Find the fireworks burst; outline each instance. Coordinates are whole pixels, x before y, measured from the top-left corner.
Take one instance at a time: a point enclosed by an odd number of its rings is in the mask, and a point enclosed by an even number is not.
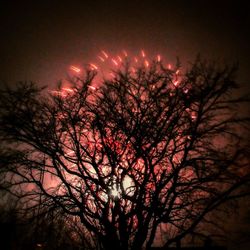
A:
[[[141,50],[138,56],[134,56],[129,57],[127,51],[123,50],[120,54],[112,56],[105,51],[103,49],[97,57],[98,61],[91,63],[87,64],[89,69],[97,71],[97,73],[103,73],[101,74],[106,73],[107,69],[107,68],[112,70],[113,69],[118,67],[122,67],[125,63],[129,62],[131,66],[131,70],[132,69],[139,66],[143,66],[147,68],[150,66],[150,61],[155,61],[153,62],[161,63],[163,62],[162,57],[159,53],[155,58],[148,58],[144,50]],[[82,71],[82,69],[76,66],[72,65],[69,68],[72,73],[76,74],[80,74]],[[170,64],[165,65],[168,69],[172,69],[172,65]],[[108,77],[105,74],[104,75],[104,77]],[[110,72],[107,74],[110,75]]]
[[[98,60],[87,63],[82,69],[80,66],[72,65],[69,66],[69,74],[74,77],[81,78],[85,72],[84,69],[95,71],[96,75],[95,79],[89,87],[89,89],[95,91],[99,86],[102,79],[107,79],[112,80],[115,76],[114,71],[121,69],[127,64],[129,65],[130,72],[135,75],[139,68],[144,68],[145,71],[150,70],[152,64],[158,64],[171,71],[175,74],[175,79],[173,79],[173,87],[178,87],[180,80],[179,76],[180,74],[180,68],[174,71],[174,67],[170,63],[166,63],[162,55],[158,54],[153,57],[149,57],[147,53],[143,49],[136,55],[130,55],[126,50],[122,50],[119,54],[113,55],[103,50],[102,49],[96,58]],[[69,94],[74,92],[72,88],[70,82],[64,81],[63,87],[58,90],[51,90],[50,92],[54,95],[59,95],[65,97]],[[185,90],[187,94],[188,90]]]

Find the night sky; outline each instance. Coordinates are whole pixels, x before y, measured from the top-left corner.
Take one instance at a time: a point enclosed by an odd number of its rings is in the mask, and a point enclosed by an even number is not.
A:
[[[70,65],[83,65],[88,62],[97,60],[98,53],[103,50],[116,54],[125,48],[131,55],[135,55],[143,48],[147,54],[154,56],[160,53],[166,60],[174,62],[177,55],[184,64],[195,58],[198,53],[205,58],[213,59],[228,63],[239,62],[239,80],[243,88],[250,90],[250,76],[249,72],[250,58],[250,10],[248,6],[248,1],[221,1],[217,0],[203,1],[170,1],[166,0],[142,1],[78,1],[74,0],[64,1],[29,1],[25,0],[19,1],[1,0],[0,8],[0,85],[4,83],[12,84],[17,81],[32,80],[42,85],[55,86],[58,80],[65,78]]]
[[[0,3],[0,32],[1,36],[0,47],[0,81],[11,83],[21,80],[30,80],[50,86],[66,76],[69,65],[73,64],[80,65],[95,60],[99,52],[103,49],[111,53],[118,53],[125,48],[129,53],[135,55],[142,49],[153,57],[158,53],[162,54],[166,60],[174,62],[177,55],[184,64],[193,59],[199,52],[203,57],[228,62],[240,62],[240,79],[245,86],[249,84],[250,76],[247,74],[250,60],[250,40],[249,35],[250,11],[246,1],[184,1],[93,1],[46,1],[17,1],[5,0]]]

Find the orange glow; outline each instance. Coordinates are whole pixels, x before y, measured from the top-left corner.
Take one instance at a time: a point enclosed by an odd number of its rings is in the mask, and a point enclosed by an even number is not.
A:
[[[144,59],[146,55],[145,54],[144,50],[141,50],[141,54]]]
[[[149,63],[146,59],[145,62],[144,62],[146,67],[149,67]]]
[[[157,62],[160,62],[161,60],[161,56],[159,55],[157,55]]]

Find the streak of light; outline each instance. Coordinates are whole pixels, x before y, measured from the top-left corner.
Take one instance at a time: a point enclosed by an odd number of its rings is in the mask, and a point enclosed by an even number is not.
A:
[[[105,60],[103,57],[99,56],[98,57],[103,63]]]
[[[141,54],[144,59],[146,55],[145,54],[144,50],[141,50]]]
[[[134,60],[136,64],[138,61],[137,57],[134,57]]]
[[[179,80],[177,80],[173,82],[174,86],[177,86],[179,82],[177,81]]]
[[[122,58],[119,56],[117,56],[118,60],[121,62],[122,62]]]
[[[97,89],[93,86],[88,86],[90,89],[95,90]]]
[[[126,58],[128,55],[126,51],[127,50],[123,50],[123,53]]]
[[[76,72],[77,73],[78,73],[82,70],[79,68],[74,66],[70,66],[70,69]]]
[[[118,62],[113,58],[112,57],[112,62],[117,66],[118,66]]]
[[[69,92],[73,92],[75,91],[70,88],[62,88],[62,90]]]
[[[101,53],[107,58],[108,58],[108,54],[104,51],[102,49]]]
[[[172,65],[170,64],[168,64],[168,69],[171,69],[172,67]]]
[[[69,156],[73,156],[75,153],[75,151],[71,150],[69,152],[64,155]]]
[[[95,64],[91,63],[90,64],[91,67],[94,71],[94,69],[97,70],[98,68]]]
[[[160,62],[161,60],[161,56],[159,55],[157,55],[157,62]]]
[[[193,122],[197,117],[195,111],[192,111],[191,114],[191,118]]]
[[[146,67],[149,67],[149,63],[146,59],[145,62],[144,62]]]

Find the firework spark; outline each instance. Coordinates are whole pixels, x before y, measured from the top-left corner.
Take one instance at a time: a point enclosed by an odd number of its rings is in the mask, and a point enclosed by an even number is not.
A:
[[[81,69],[77,67],[72,65],[71,67],[70,65],[70,69],[75,72],[78,73],[80,73]]]
[[[68,92],[72,92],[70,93],[74,92],[71,88],[62,88],[62,90]]]
[[[145,50],[141,50],[141,54],[144,59],[146,56],[145,52],[143,51]]]
[[[123,50],[123,53],[125,57],[128,57],[128,55],[126,51],[127,50]]]
[[[116,76],[114,72],[118,69],[129,63],[129,68],[130,72],[136,76],[138,68],[144,68],[145,72],[150,72],[150,70],[153,65],[151,66],[151,62],[154,62],[159,66],[159,64],[168,69],[173,77],[171,89],[173,90],[180,87],[181,79],[180,70],[175,68],[169,63],[165,63],[163,58],[160,54],[156,54],[155,56],[151,58],[142,49],[136,56],[128,57],[128,53],[124,50],[117,55],[112,55],[102,50],[98,56],[97,55],[97,60],[86,64],[88,65],[87,69],[90,70],[96,71],[97,77],[99,80],[101,76],[105,78],[110,77],[107,79],[114,79]],[[129,195],[133,195],[135,191],[135,184],[129,176],[122,177],[124,178],[113,179],[109,186],[107,193],[100,193],[100,196],[104,199],[102,200],[107,200],[109,195],[113,199],[120,199],[123,194]],[[76,89],[70,87],[70,83],[68,81],[65,86],[59,90],[52,90],[51,92],[53,95],[60,96],[64,98],[71,97],[76,91]],[[70,66],[70,70],[76,75],[77,79],[82,76],[78,74],[82,71],[80,67]],[[197,118],[197,114],[193,111],[189,110],[187,111],[190,115],[190,119],[194,122]],[[88,87],[91,91],[95,91],[98,89],[99,83],[92,82],[95,86],[88,85]],[[66,157],[71,158],[75,156],[74,151],[69,151],[66,155]],[[190,89],[186,87],[187,88],[183,88],[183,93],[188,94]],[[143,162],[138,161],[137,166],[140,167],[144,166]],[[152,85],[152,90],[154,90],[158,85]],[[144,100],[145,96],[141,95],[141,100]],[[136,109],[132,110],[136,113],[139,111]],[[174,95],[172,90],[170,96]]]
[[[104,51],[102,49],[101,53],[105,56],[106,60],[108,58],[108,54]]]
[[[103,57],[99,56],[98,57],[103,63],[105,60]]]
[[[113,58],[112,57],[112,62],[117,66],[118,66],[118,62]]]
[[[149,67],[149,63],[148,60],[146,60],[144,61],[145,67]]]
[[[112,55],[104,50],[99,51],[101,52],[95,57],[99,60],[87,63],[89,71],[90,70],[96,71],[97,75],[97,79],[102,78],[113,79],[115,76],[111,69],[123,67],[128,62],[130,66],[131,73],[136,74],[138,67],[144,67],[146,70],[150,68],[150,63],[153,59],[148,56],[144,49],[141,49],[137,56],[128,57],[128,54],[126,50],[122,50],[118,55]],[[57,95],[64,97],[74,92],[70,87],[70,83],[66,83],[66,85],[62,89],[58,91],[54,90],[50,91],[52,94]],[[78,74],[83,74],[81,68],[74,65],[71,65],[69,68],[72,73],[77,74],[77,78],[78,77],[82,76]],[[179,84],[179,75],[180,71],[178,68],[174,73],[175,73],[176,78],[173,82],[173,84],[176,88]],[[164,61],[162,55],[156,54],[154,61],[163,65],[164,65]],[[167,69],[172,70],[172,66],[170,63],[165,65]],[[90,90],[95,90],[98,88],[95,86],[88,86]]]
[[[97,68],[96,64],[91,63],[88,65],[90,65],[92,70],[98,70],[98,66]]]

